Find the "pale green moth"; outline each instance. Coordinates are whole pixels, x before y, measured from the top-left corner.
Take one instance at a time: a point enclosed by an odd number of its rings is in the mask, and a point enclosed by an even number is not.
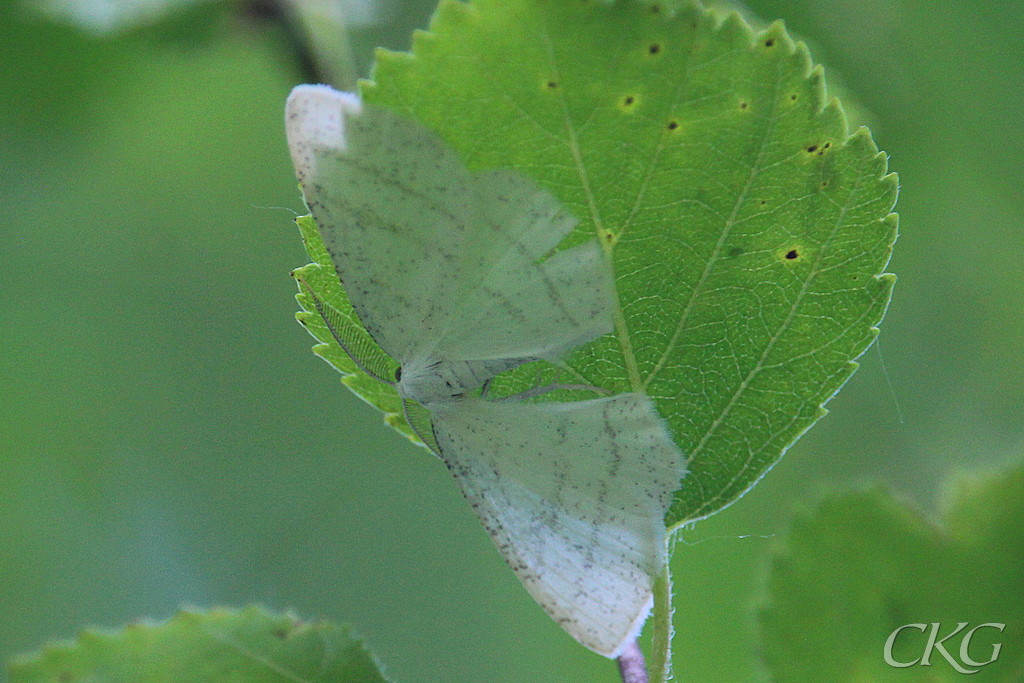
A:
[[[414,121],[324,86],[298,86],[287,101],[286,125],[291,156],[306,200],[355,312],[372,337],[400,366],[394,381],[375,372],[370,361],[357,357],[323,301],[315,302],[336,339],[363,369],[430,411],[430,425],[412,425],[446,464],[506,560],[535,599],[571,636],[597,653],[613,658],[637,635],[651,607],[653,581],[667,562],[664,515],[684,470],[682,456],[647,396],[630,394],[566,403],[529,403],[519,398],[488,400],[476,390],[499,373],[535,359],[555,359],[576,346],[612,330],[612,286],[610,269],[596,240],[549,255],[576,223],[553,197],[519,174],[508,172],[471,173],[439,138]]]

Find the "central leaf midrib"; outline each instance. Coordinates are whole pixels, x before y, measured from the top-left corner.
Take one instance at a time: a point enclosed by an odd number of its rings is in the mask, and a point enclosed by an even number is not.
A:
[[[567,137],[567,141],[582,188],[585,194],[597,238],[602,247],[614,280],[614,270],[613,245],[605,238],[606,232],[596,201],[579,147],[575,129],[572,123],[564,96],[560,96],[560,100]],[[619,291],[616,286],[613,301],[613,320],[614,328],[621,350],[631,390],[638,393],[645,393],[622,308]],[[560,72],[546,24],[541,31],[554,78],[560,81]]]
[[[241,643],[225,635],[221,635],[216,633],[208,627],[202,628],[210,638],[227,646],[234,649],[242,655],[249,658],[253,661],[266,667],[271,671],[296,683],[311,683],[311,679],[307,679],[288,669],[270,659],[246,647]]]

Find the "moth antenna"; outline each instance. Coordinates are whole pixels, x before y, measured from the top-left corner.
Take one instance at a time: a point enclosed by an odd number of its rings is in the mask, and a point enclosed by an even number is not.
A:
[[[440,449],[437,443],[434,433],[433,425],[429,418],[423,415],[423,408],[410,399],[404,398],[402,399],[403,415],[407,423],[414,433],[436,456],[441,457]]]
[[[320,299],[306,280],[300,276],[296,276],[296,280],[307,290],[318,313],[324,321],[332,337],[362,372],[387,385],[395,387],[396,383],[385,379],[362,363],[342,338],[336,328],[337,324],[336,319],[339,314],[334,308],[329,306]]]

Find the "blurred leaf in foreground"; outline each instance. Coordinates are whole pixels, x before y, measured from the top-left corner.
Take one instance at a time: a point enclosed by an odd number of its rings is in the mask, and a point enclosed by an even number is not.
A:
[[[213,2],[213,0],[39,0],[25,4],[55,19],[75,25],[84,30],[97,34],[108,34],[133,27],[156,23],[169,17],[189,6]]]
[[[689,463],[689,472],[665,520],[672,526],[711,515],[746,492],[825,411],[821,406],[841,388],[874,338],[890,297],[893,277],[883,274],[896,233],[896,181],[865,128],[849,136],[841,106],[826,96],[821,69],[813,68],[805,46],[793,42],[779,23],[755,34],[737,14],[722,15],[688,3],[676,13],[663,4],[632,1],[613,4],[524,0],[480,0],[470,3],[442,1],[429,31],[415,34],[412,54],[379,52],[373,82],[362,84],[364,100],[406,112],[440,134],[473,169],[508,168],[520,171],[554,194],[581,220],[562,248],[598,237],[616,274],[616,332],[576,349],[559,367],[538,361],[497,377],[491,389],[495,395],[509,395],[542,384],[571,381],[600,387],[612,393],[643,392],[654,400]],[[301,296],[306,324],[323,344],[317,351],[349,376],[345,383],[394,418],[397,397],[392,390],[362,391],[362,378],[333,349],[306,296]],[[319,296],[343,315],[352,310],[337,287]],[[305,225],[304,236],[314,258],[323,250]]]
[[[970,680],[1015,682],[1024,679],[1024,498],[1024,465],[1003,473],[960,481],[953,489],[940,526],[935,525],[882,489],[834,496],[794,522],[786,547],[774,560],[769,581],[769,603],[761,615],[764,656],[776,680],[788,683],[831,681],[958,681],[964,678],[936,649],[931,654],[929,666],[892,667],[884,661],[884,645],[894,630],[909,624],[928,624],[927,630],[907,628],[893,639],[892,660],[905,664],[923,658],[932,623],[940,623],[939,641],[964,621],[967,627],[944,646],[963,669],[980,669]],[[981,667],[965,666],[960,650],[965,632],[986,622],[1006,624],[1002,632],[994,628],[979,629],[968,642],[968,655],[978,663],[991,658],[995,643],[1003,643],[997,661]]]
[[[272,8],[275,3],[246,0],[24,0],[24,4],[30,9],[44,14],[56,20],[68,23],[95,34],[111,34],[141,26],[154,24],[170,19],[189,7],[204,4],[236,5],[242,7],[250,4],[257,12],[262,4]],[[303,20],[313,16],[326,20],[333,18],[346,27],[362,26],[379,21],[380,0],[280,0],[278,10],[291,13]]]
[[[313,623],[301,622],[290,616],[272,615],[253,607],[240,611],[218,609],[206,612],[182,612],[162,624],[132,624],[117,632],[85,631],[74,642],[47,645],[39,655],[14,662],[11,667],[12,683],[161,683],[167,681],[178,683],[226,683],[230,682],[287,683],[314,681],[329,683],[386,683],[370,653],[344,629],[322,622]]]

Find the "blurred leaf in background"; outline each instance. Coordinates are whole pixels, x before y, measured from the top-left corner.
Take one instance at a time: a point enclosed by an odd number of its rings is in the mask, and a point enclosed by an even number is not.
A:
[[[769,604],[761,614],[765,658],[776,680],[785,683],[832,681],[958,681],[969,670],[976,681],[1019,681],[1024,673],[1024,551],[1024,466],[1019,464],[1007,471],[958,481],[952,489],[941,519],[937,525],[880,488],[831,496],[795,520],[784,547],[773,560],[769,584]],[[967,627],[943,645],[952,662],[937,650],[926,658],[927,629],[907,629],[909,624],[940,624],[940,640],[963,622]],[[927,659],[928,665],[894,667],[884,659],[886,641],[903,626],[890,645],[891,660],[901,665]],[[978,629],[961,649],[968,630],[991,622],[1002,626]]]
[[[308,336],[294,322],[292,267],[304,259],[291,214],[303,210],[286,152],[281,118],[285,95],[302,77],[280,31],[242,20],[231,6],[203,2],[180,10],[173,21],[96,40],[3,3],[0,8],[0,568],[0,660],[91,624],[113,627],[141,616],[168,617],[183,603],[239,605],[254,602],[352,622],[398,681],[616,680],[615,671],[562,635],[516,583],[438,462],[379,425],[379,415],[333,382],[334,372],[309,355]],[[989,466],[1020,447],[1024,292],[1020,131],[1024,126],[1024,5],[1006,0],[970,4],[957,0],[751,0],[750,9],[764,19],[785,18],[789,27],[818,45],[814,58],[829,65],[876,117],[872,132],[901,172],[901,239],[892,268],[901,278],[880,343],[822,420],[753,491],[731,508],[685,533],[675,551],[677,677],[684,681],[754,681],[765,677],[757,660],[755,606],[771,537],[783,530],[794,503],[833,484],[882,479],[931,508],[935,490],[951,471]],[[407,50],[411,29],[425,26],[432,2],[383,2],[378,25],[353,32],[353,51],[365,75],[374,45]],[[879,357],[884,358],[894,390],[888,388]]]

